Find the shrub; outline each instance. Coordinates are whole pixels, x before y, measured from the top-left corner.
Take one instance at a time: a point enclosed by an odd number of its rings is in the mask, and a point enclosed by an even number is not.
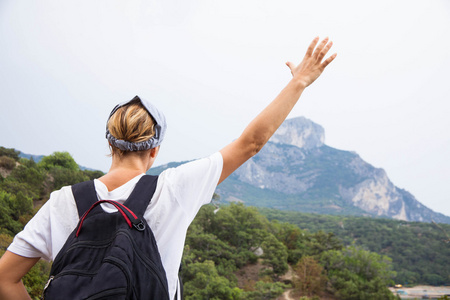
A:
[[[12,170],[14,169],[16,165],[16,161],[12,158],[7,156],[0,156],[0,167],[5,168],[7,170]]]

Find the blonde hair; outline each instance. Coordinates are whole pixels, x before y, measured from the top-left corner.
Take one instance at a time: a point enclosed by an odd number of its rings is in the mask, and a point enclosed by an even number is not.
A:
[[[155,121],[140,102],[141,101],[133,101],[128,104],[119,108],[110,118],[106,124],[111,135],[117,139],[135,143],[143,142],[148,140],[155,135]],[[112,153],[121,156],[128,152],[111,145]],[[134,151],[138,153],[142,151]]]

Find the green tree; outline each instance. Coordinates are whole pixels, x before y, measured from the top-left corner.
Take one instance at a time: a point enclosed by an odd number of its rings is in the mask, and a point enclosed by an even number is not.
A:
[[[88,179],[91,180],[99,178],[103,176],[105,174],[101,171],[97,170],[84,170],[82,171],[83,175],[87,176]]]
[[[351,246],[341,251],[331,250],[323,253],[321,257],[321,261],[328,273],[328,276],[336,295],[343,299],[355,300],[364,299],[395,299],[393,295],[386,286],[393,284],[392,278],[396,275],[392,270],[391,261],[389,257],[379,255],[375,253]]]
[[[14,150],[16,149],[8,148],[7,148],[0,146],[0,156],[6,156],[12,158],[16,161],[20,160],[19,159],[19,157],[20,151]]]
[[[70,154],[67,152],[55,152],[51,155],[43,157],[41,161],[37,164],[41,167],[47,170],[50,170],[54,168],[61,168],[68,169],[74,171],[80,170],[77,164]]]
[[[88,180],[90,180],[88,176],[84,175],[84,173],[78,170],[74,170],[70,169],[55,167],[49,171],[50,174],[53,179],[53,184],[52,188],[53,190],[57,190],[63,187],[64,186],[71,185]]]
[[[268,222],[254,207],[246,207],[242,204],[233,204],[225,207],[221,207],[214,217],[210,219],[210,230],[222,240],[226,240],[239,251],[244,250],[251,250],[259,247],[267,235]]]
[[[264,259],[264,263],[272,268],[274,274],[278,275],[282,275],[288,270],[288,266],[287,261],[288,255],[286,246],[275,238],[271,233],[265,239],[261,246],[264,252],[262,258]]]
[[[198,262],[191,264],[184,274],[187,281],[184,285],[185,299],[188,300],[201,300],[205,299],[218,300],[228,300],[239,299],[240,295],[242,291],[231,284],[229,280],[224,277],[219,276],[214,264],[214,262],[207,260],[203,262]]]
[[[255,290],[242,293],[241,299],[252,300],[266,300],[275,299],[279,296],[282,295],[286,288],[290,287],[289,286],[280,282],[270,282],[258,281],[256,283]]]
[[[10,235],[14,235],[23,229],[23,225],[19,221],[20,216],[26,213],[30,213],[32,209],[32,200],[28,198],[21,193],[14,195],[8,193],[0,190],[0,228],[2,228],[3,232]]]

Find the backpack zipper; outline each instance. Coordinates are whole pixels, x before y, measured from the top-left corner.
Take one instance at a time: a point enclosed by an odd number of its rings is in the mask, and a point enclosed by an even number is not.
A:
[[[56,275],[51,275],[48,280],[43,289],[42,294],[42,299],[45,299],[45,293],[47,289],[48,289],[52,282],[54,280],[62,276],[67,275],[76,275],[89,277],[93,277],[96,273],[90,273],[83,271],[73,270],[69,270],[71,271],[65,271],[61,272],[55,276]]]
[[[43,289],[41,299],[45,299],[45,292],[53,280],[55,276],[51,275],[53,276],[50,276],[48,280]]]

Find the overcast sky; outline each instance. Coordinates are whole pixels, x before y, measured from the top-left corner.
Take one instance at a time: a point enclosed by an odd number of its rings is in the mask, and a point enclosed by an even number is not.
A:
[[[55,151],[69,151],[80,165],[108,171],[110,160],[104,133],[106,120],[113,105],[138,95],[148,99],[165,112],[170,127],[156,164],[200,158],[219,150],[238,136],[252,118],[277,95],[291,77],[286,61],[299,62],[311,40],[316,36],[329,36],[334,42],[333,51],[339,54],[320,79],[305,92],[289,117],[304,116],[325,127],[326,145],[339,149],[355,151],[368,163],[385,170],[394,184],[411,192],[418,200],[432,209],[450,216],[450,83],[450,2],[446,0],[381,0],[371,1],[349,0],[338,1],[332,0],[239,0],[62,1],[24,1],[0,0],[0,146],[15,148],[26,153],[48,155]]]

